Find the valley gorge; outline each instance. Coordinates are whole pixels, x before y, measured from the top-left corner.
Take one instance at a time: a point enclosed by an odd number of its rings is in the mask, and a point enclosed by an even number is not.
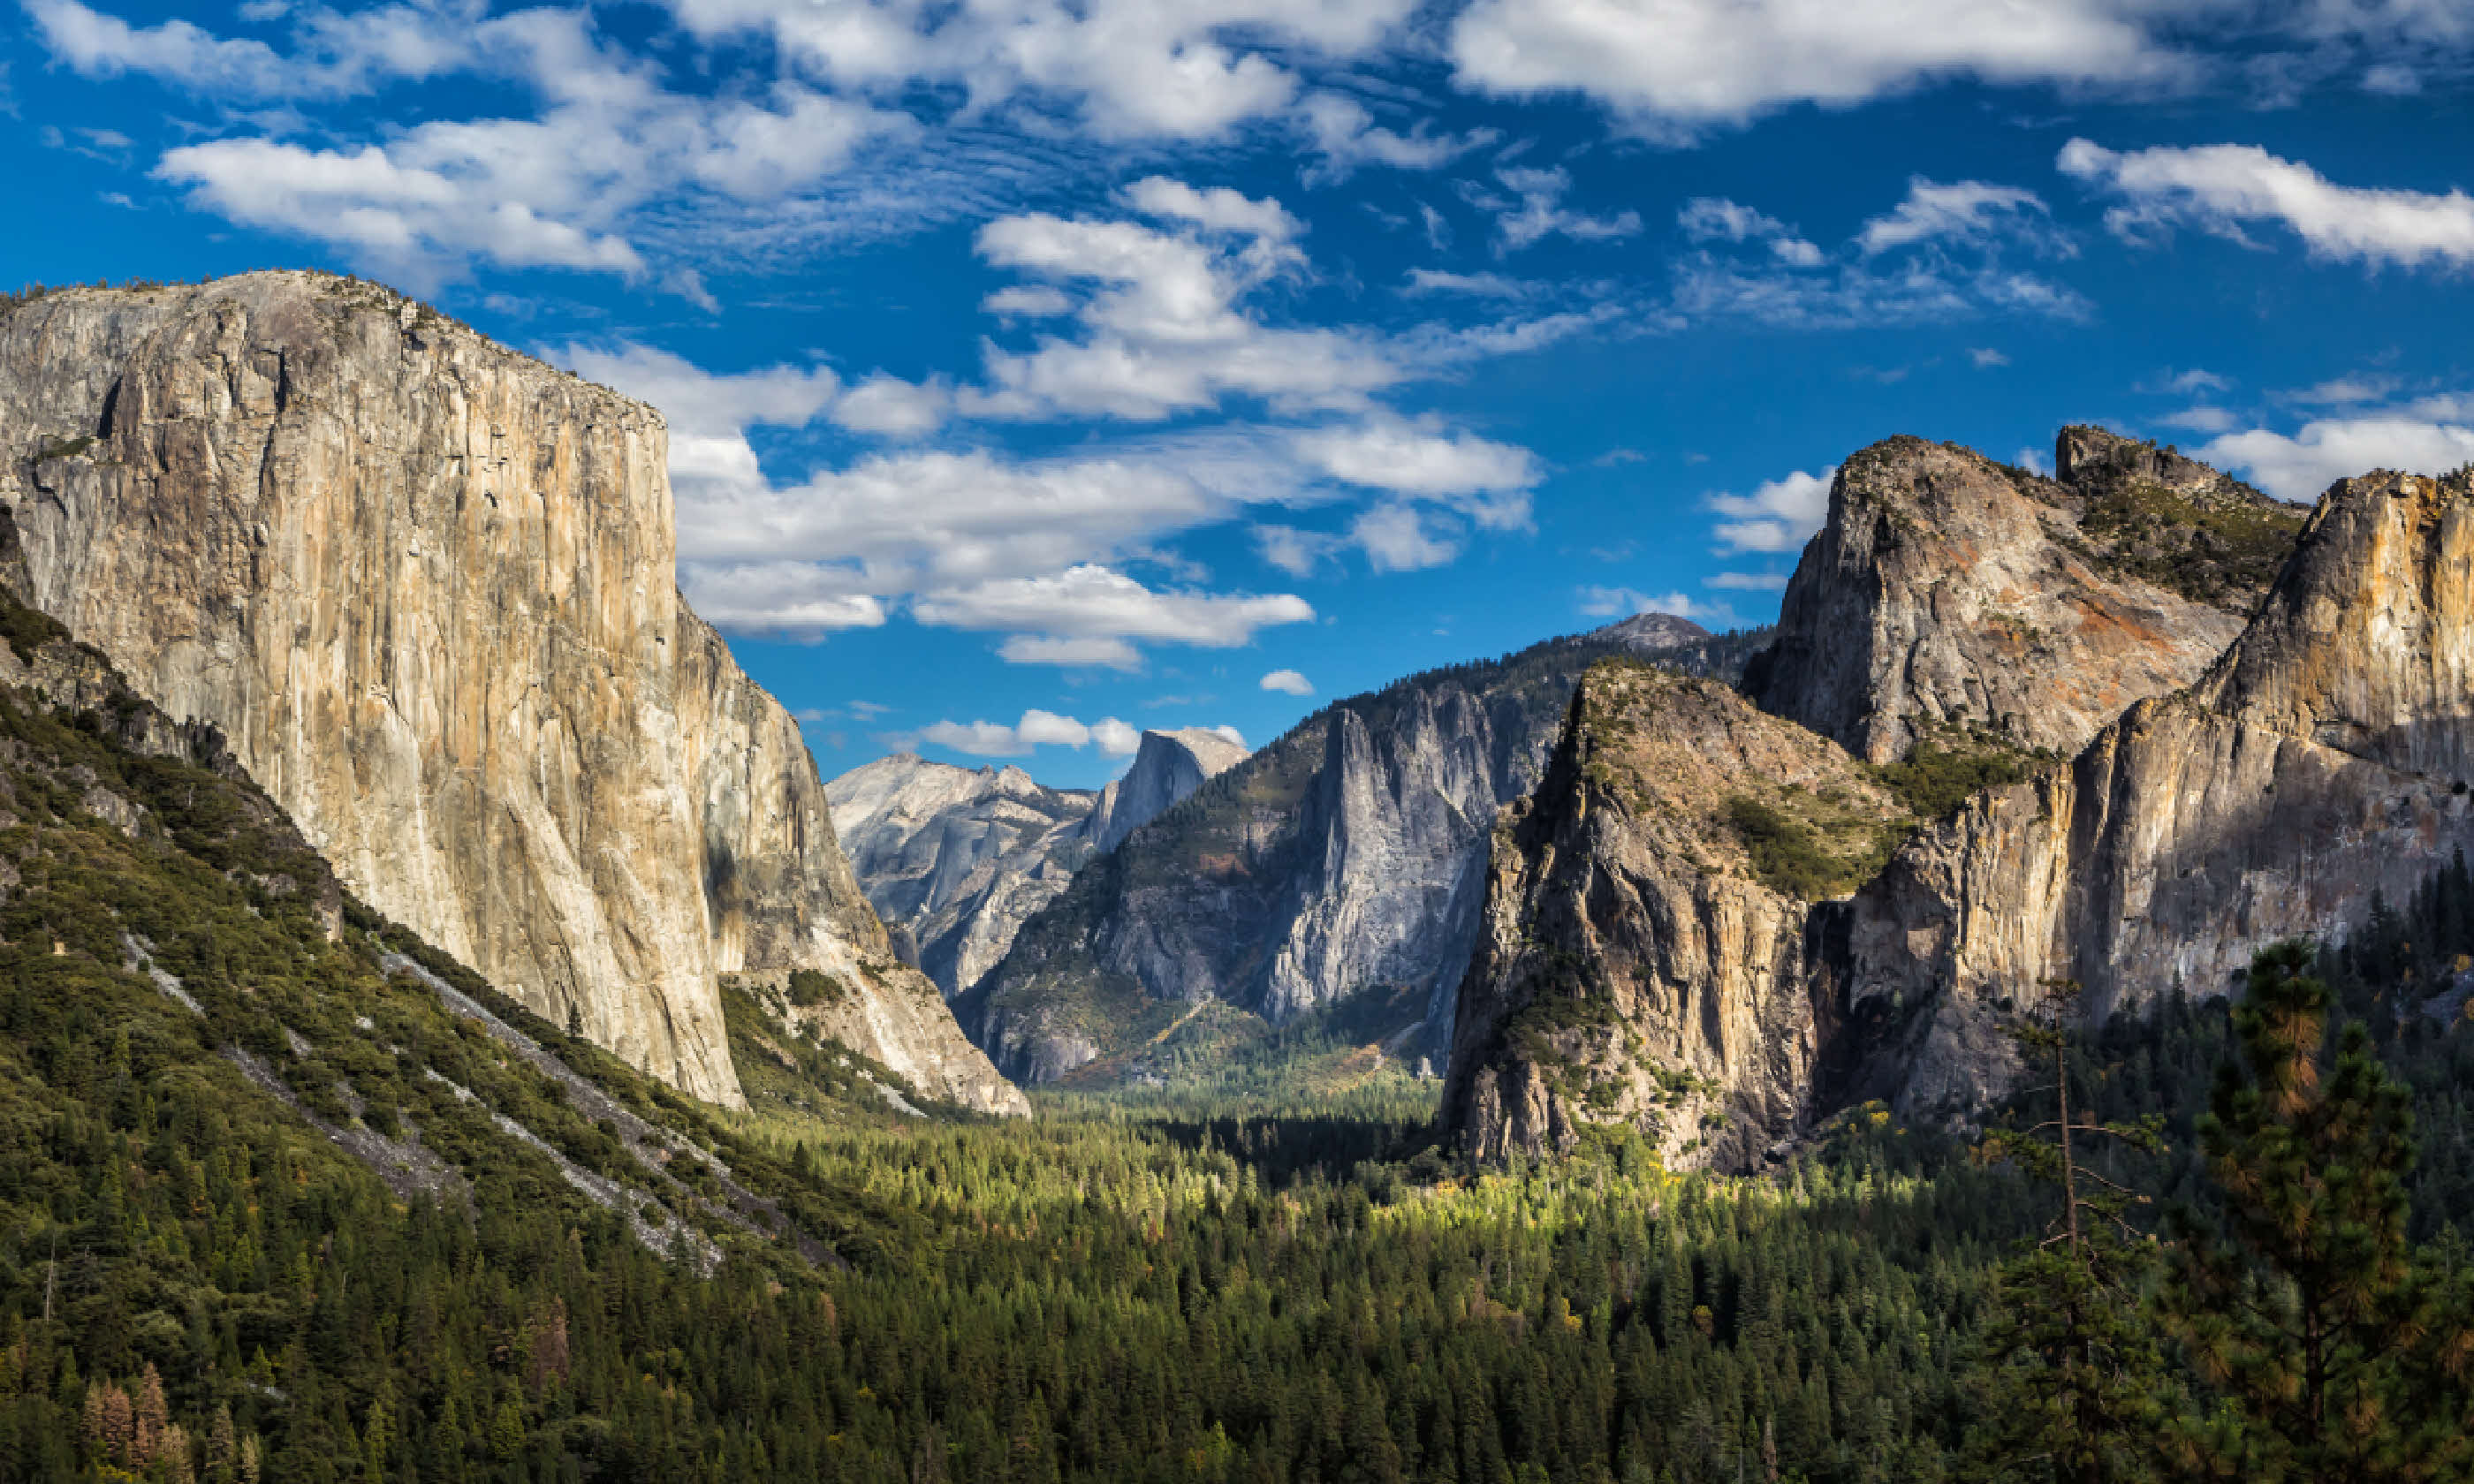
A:
[[[1506,657],[1428,673],[1326,707],[1157,816],[1078,874],[1066,890],[1023,924],[1008,954],[956,1007],[964,1024],[1008,1075],[1024,1082],[1149,1076],[1145,1050],[1214,1005],[1273,1026],[1370,995],[1371,1028],[1393,1057],[1439,1061],[1448,1048],[1454,993],[1477,920],[1492,817],[1536,783],[1574,679],[1591,660],[1609,654],[1655,653],[1680,668],[1733,677],[1758,639],[1712,635],[1669,615],[1647,614]]]

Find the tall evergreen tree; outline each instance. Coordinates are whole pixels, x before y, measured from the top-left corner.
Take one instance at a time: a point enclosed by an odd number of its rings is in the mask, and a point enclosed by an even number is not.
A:
[[[2051,1069],[2055,1116],[2025,1128],[1991,1130],[1978,1146],[1979,1159],[2012,1162],[2058,1190],[2059,1207],[2042,1240],[2004,1265],[1998,1277],[1999,1309],[1985,1338],[1985,1418],[1970,1438],[1970,1459],[1986,1478],[2062,1484],[2116,1484],[2151,1477],[2146,1461],[2165,1376],[2164,1358],[2140,1309],[2139,1289],[2152,1263],[2147,1240],[2129,1223],[2129,1211],[2147,1201],[2086,1163],[2091,1146],[2099,1140],[2148,1153],[2164,1152],[2159,1122],[2094,1122],[2072,1106],[2071,1086],[2080,988],[2073,981],[2050,981],[2042,999],[2007,1030],[2025,1062]]]
[[[2363,1025],[2346,1025],[2332,1062],[2324,1053],[2333,995],[2311,969],[2311,945],[2288,941],[2257,954],[2234,1023],[2243,1065],[2224,1067],[2197,1132],[2223,1206],[2219,1232],[2189,1226],[2157,1309],[2221,1404],[2172,1420],[2164,1436],[2169,1469],[2184,1478],[2239,1478],[2257,1483],[2463,1479],[2474,1475],[2474,1449],[2468,1449],[2467,1318],[2438,1274],[2417,1268],[2407,1240],[2406,1178],[2415,1154],[2407,1091],[2376,1061]]]

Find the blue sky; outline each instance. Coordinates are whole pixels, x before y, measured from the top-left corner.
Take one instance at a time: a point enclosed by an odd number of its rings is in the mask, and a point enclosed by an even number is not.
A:
[[[653,401],[669,415],[686,593],[802,720],[828,777],[901,745],[957,762],[1007,757],[1061,785],[1104,781],[1146,727],[1225,726],[1257,746],[1327,699],[1656,606],[1719,627],[1767,620],[1841,457],[1896,431],[2045,461],[2057,425],[2090,419],[2178,443],[2293,500],[2375,465],[2435,470],[2473,461],[2474,8],[2453,0],[682,0],[567,9],[448,0],[337,9],[280,0],[170,8],[24,0],[0,25],[0,119],[19,227],[0,243],[0,282],[195,277],[273,265],[353,270],[423,295],[494,335]]]

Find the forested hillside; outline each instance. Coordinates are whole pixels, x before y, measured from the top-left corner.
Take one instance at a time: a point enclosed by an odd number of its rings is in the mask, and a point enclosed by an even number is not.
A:
[[[2055,1209],[2020,1161],[1969,1160],[1966,1142],[1858,1107],[1758,1178],[1671,1177],[1635,1136],[1595,1135],[1572,1160],[1480,1173],[1433,1142],[1430,1101],[1411,1080],[1364,1080],[1311,1107],[1241,1099],[1242,1083],[1123,1099],[1054,1093],[1036,1120],[994,1120],[937,1107],[844,1048],[799,1038],[753,993],[727,1001],[753,1112],[716,1115],[521,1010],[353,902],[203,732],[171,727],[26,610],[10,609],[0,731],[0,1477],[52,1480],[1386,1480],[1860,1481],[1992,1478],[2025,1456],[1995,1423],[2060,1385],[2044,1351],[1993,1348],[2038,1310],[2013,1256]],[[2355,1027],[2403,1081],[2424,1139],[2404,1191],[2423,1253],[2453,1263],[2474,1185],[2465,1129],[2474,1053],[2462,980],[2474,948],[2474,889],[2461,861],[2316,964],[2337,989],[2332,1023]],[[2223,1002],[2172,999],[2071,1053],[2082,1117],[2159,1116],[2166,1156],[2109,1156],[2106,1177],[2194,1209],[2165,1252],[2225,1224],[2197,1115],[2236,1030]],[[2176,1349],[2155,1357],[2151,1412],[2107,1424],[2121,1477],[2189,1476],[2267,1448]],[[2146,1265],[2105,1301],[2131,1324],[2182,1292],[2165,1264]],[[2214,1416],[2228,1451],[2171,1453],[2172,1419]],[[2462,1334],[2442,1291],[2422,1295],[2425,1333]],[[2462,1375],[2430,1371],[2418,1395],[2462,1407]]]

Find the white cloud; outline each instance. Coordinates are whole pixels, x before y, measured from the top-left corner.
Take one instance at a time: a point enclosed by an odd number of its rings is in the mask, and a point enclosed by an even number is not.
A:
[[[1784,223],[1725,198],[1695,198],[1679,212],[1679,226],[1701,249],[1678,259],[1664,317],[1675,325],[1715,319],[1744,319],[1792,328],[1843,328],[1957,319],[1994,313],[2078,319],[2090,309],[2084,298],[2059,283],[2003,265],[2003,253],[2017,248],[2042,257],[2068,253],[2069,245],[2047,221],[2042,203],[2031,192],[1973,181],[1945,185],[1915,177],[1898,206],[1871,220],[1834,255],[1794,235]]]
[[[1359,514],[1350,524],[1350,540],[1362,550],[1375,571],[1418,570],[1444,564],[1457,557],[1461,548],[1456,532],[1411,504],[1386,501]]]
[[[1703,197],[1690,200],[1679,210],[1678,225],[1688,239],[1697,243],[1759,241],[1767,244],[1772,256],[1792,267],[1818,267],[1825,259],[1817,245],[1804,239],[1788,225],[1750,207],[1724,198]]]
[[[1294,669],[1279,669],[1265,674],[1259,682],[1260,689],[1299,697],[1310,695],[1315,691],[1312,683],[1299,672]]]
[[[1401,293],[1413,297],[1435,295],[1467,295],[1472,297],[1518,299],[1534,297],[1542,291],[1543,285],[1492,273],[1465,274],[1424,269],[1412,269]]]
[[[2383,400],[2397,389],[2393,376],[2351,374],[2332,378],[2303,389],[2277,395],[2280,400],[2307,404],[2331,405],[2356,405]]]
[[[1305,463],[1350,484],[1446,503],[1486,529],[1504,530],[1525,528],[1530,517],[1529,491],[1542,478],[1542,471],[1530,450],[1483,439],[1465,431],[1446,432],[1439,420],[1379,417],[1353,423],[1328,426],[1296,434],[1293,444]]]
[[[2243,470],[2262,491],[2296,503],[2314,500],[2337,480],[2383,468],[2438,475],[2474,462],[2474,426],[2464,421],[2432,421],[2403,412],[2349,419],[2313,420],[2291,436],[2259,429],[2219,437],[2199,449],[2197,456],[2217,466]],[[2474,408],[2442,405],[2429,410],[2466,419]]]
[[[1319,158],[1304,174],[1309,183],[1331,183],[1344,180],[1363,166],[1378,166],[1410,171],[1430,171],[1499,138],[1495,131],[1481,128],[1460,134],[1435,133],[1428,123],[1420,119],[1406,135],[1376,124],[1368,109],[1356,100],[1332,92],[1316,92],[1303,100],[1298,112]]]
[[[1706,586],[1727,590],[1778,591],[1785,588],[1789,575],[1783,573],[1720,571],[1705,579]]]
[[[1372,50],[1408,14],[1410,0],[966,0],[959,4],[931,4],[924,0],[790,6],[768,0],[667,0],[682,23],[704,38],[767,34],[792,67],[842,86],[897,91],[913,83],[960,88],[977,109],[992,109],[1018,98],[1075,110],[1088,130],[1108,138],[1207,137],[1287,108],[1298,93],[1298,79],[1270,54],[1346,58]]]
[[[1746,119],[1798,102],[1845,107],[1939,79],[1969,78],[1996,84],[2172,83],[2189,71],[2183,60],[2149,37],[2121,8],[2089,0],[2018,0],[1995,7],[1973,0],[1898,0],[1892,4],[1829,4],[1807,0],[1477,0],[1453,22],[1448,44],[1463,85],[1505,97],[1578,92],[1599,101],[1644,131],[1670,135]]]
[[[1517,199],[1509,199],[1474,182],[1462,182],[1463,194],[1472,204],[1496,216],[1497,253],[1519,251],[1557,234],[1582,241],[1605,240],[1635,235],[1642,228],[1638,213],[1628,209],[1610,216],[1598,216],[1567,209],[1561,203],[1572,185],[1568,172],[1560,167],[1545,169],[1505,165],[1495,171],[1495,179]]]
[[[1782,553],[1797,550],[1826,522],[1831,485],[1837,470],[1833,465],[1815,474],[1797,471],[1760,485],[1749,495],[1715,494],[1708,498],[1709,507],[1727,517],[1713,527],[1722,552]]]
[[[1968,354],[1974,365],[1979,369],[1994,369],[2008,366],[2011,359],[2003,352],[1994,347],[1974,347],[1969,349]]]
[[[1004,217],[981,228],[976,245],[984,261],[1047,278],[1049,287],[1094,285],[1074,311],[1080,337],[1043,334],[1027,353],[989,347],[985,355],[988,388],[964,394],[963,411],[997,418],[1110,417],[1147,421],[1214,406],[1225,395],[1251,395],[1287,410],[1362,406],[1369,394],[1403,379],[1407,372],[1370,338],[1340,329],[1273,329],[1239,308],[1250,292],[1303,266],[1293,240],[1301,228],[1278,203],[1152,177],[1128,190],[1135,207],[1182,228],[1166,231],[1125,221],[1066,220],[1044,212]]]
[[[975,631],[1013,631],[1001,655],[1016,662],[1093,664],[1130,669],[1139,660],[1126,641],[1136,638],[1219,648],[1246,645],[1262,627],[1312,620],[1315,610],[1302,599],[1291,594],[1253,595],[1152,590],[1112,568],[1084,563],[1051,576],[994,581],[925,593],[913,601],[913,613],[923,622]]]
[[[634,235],[654,203],[767,203],[813,187],[846,165],[862,144],[918,132],[910,117],[781,81],[758,98],[672,93],[655,63],[627,56],[597,36],[590,12],[530,9],[495,16],[466,0],[431,6],[391,5],[347,14],[322,9],[302,12],[292,52],[279,54],[257,40],[223,40],[182,21],[138,30],[69,0],[36,0],[38,30],[56,57],[89,74],[140,69],[213,97],[303,100],[364,92],[382,83],[464,74],[527,88],[541,104],[535,117],[435,118],[388,133],[381,142],[319,148],[270,137],[213,139],[166,152],[154,175],[187,191],[188,203],[241,224],[327,244],[400,281],[429,288],[479,262],[643,276],[649,265]],[[658,279],[692,302],[713,303],[690,269]],[[276,134],[306,124],[288,110]]]
[[[2139,391],[2178,395],[2200,395],[2213,393],[2219,394],[2232,390],[2233,382],[2229,378],[2202,369],[2193,368],[2167,375],[2152,384],[2140,386]]]
[[[2067,247],[2049,229],[2047,206],[2033,191],[1969,180],[1946,184],[1919,176],[1910,179],[1906,197],[1888,213],[1866,222],[1855,240],[1859,252],[1869,257],[1890,250],[1929,243],[1955,242],[1978,246],[2023,241],[2039,248],[2057,250]]]
[[[2240,423],[2233,413],[2221,407],[2200,404],[2160,417],[2157,420],[2168,426],[2213,434],[2228,432]]]
[[[1038,746],[1061,746],[1079,749],[1096,743],[1103,754],[1128,755],[1138,745],[1139,733],[1128,724],[1112,716],[1086,724],[1075,718],[1038,708],[1028,708],[1013,726],[978,720],[964,724],[943,719],[920,730],[920,739],[975,756],[1023,756]]]
[[[1243,735],[1235,727],[1222,723],[1205,729],[1236,747],[1245,748],[1247,744]]]
[[[2142,241],[2181,226],[2248,244],[2245,225],[2280,225],[2299,235],[2315,256],[2373,266],[2474,266],[2474,200],[2459,189],[2440,194],[2336,185],[2310,167],[2252,146],[2162,147],[2121,154],[2074,137],[2058,154],[2057,168],[2124,201],[2105,213],[2108,226],[2126,240]]]
[[[1579,610],[1586,616],[1605,618],[1622,618],[1649,612],[1658,612],[1686,618],[1713,612],[1712,605],[1699,602],[1679,590],[1654,595],[1620,586],[1585,586],[1575,590]]]
[[[810,638],[844,629],[881,627],[885,621],[885,608],[876,596],[840,590],[831,577],[809,564],[793,562],[681,565],[681,589],[700,616],[718,627],[744,633],[764,633]]]
[[[1340,538],[1282,525],[1258,525],[1251,531],[1258,550],[1264,561],[1293,577],[1306,577],[1346,544]]]
[[[899,438],[917,437],[935,430],[948,417],[954,397],[951,387],[936,379],[912,384],[878,371],[860,381],[832,405],[830,416],[835,424],[854,430]]]

